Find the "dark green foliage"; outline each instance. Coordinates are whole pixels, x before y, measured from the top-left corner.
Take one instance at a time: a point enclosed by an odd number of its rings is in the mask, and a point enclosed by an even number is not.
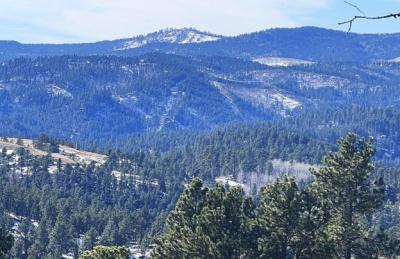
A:
[[[83,259],[128,259],[129,257],[129,250],[125,248],[121,247],[111,247],[97,246],[91,251],[86,251],[78,258]]]
[[[292,125],[296,125],[296,132],[300,133],[304,135],[326,141],[332,143],[348,132],[354,132],[361,136],[373,136],[375,141],[376,149],[375,159],[381,160],[386,166],[395,166],[399,165],[397,155],[400,151],[400,134],[397,129],[400,124],[400,114],[397,108],[384,106],[380,108],[362,105],[344,109],[336,109],[328,108],[309,111],[302,113],[298,116],[277,122],[278,124],[287,127]]]
[[[82,246],[81,250],[83,251],[92,250],[95,245],[96,241],[96,238],[98,235],[95,228],[90,228],[89,231],[86,232],[82,241]]]
[[[370,223],[372,219],[379,217],[379,209],[384,201],[384,185],[382,179],[374,180],[374,168],[371,162],[374,151],[372,143],[358,138],[353,134],[349,134],[338,142],[339,146],[338,151],[330,153],[325,159],[322,167],[310,170],[314,177],[313,182],[303,190],[299,188],[294,178],[286,178],[271,185],[262,188],[257,209],[252,203],[251,198],[245,198],[239,188],[225,188],[219,185],[212,189],[205,188],[199,179],[195,179],[188,185],[177,203],[175,210],[170,213],[167,222],[167,229],[165,235],[157,241],[157,246],[153,252],[155,258],[317,258],[376,258],[383,255],[391,257],[398,255],[399,243],[395,230],[391,233]]]
[[[298,212],[298,219],[292,244],[293,252],[297,259],[320,258],[335,258],[336,256],[333,251],[334,247],[333,243],[329,241],[323,227],[329,217],[329,209],[319,201],[316,193],[310,188],[303,189],[300,194],[300,208]]]
[[[199,179],[194,179],[187,187],[178,201],[175,209],[169,216],[167,220],[167,230],[166,235],[157,241],[158,245],[152,253],[152,258],[246,258],[253,253],[247,245],[250,239],[248,224],[254,215],[252,206],[244,195],[243,191],[237,188],[227,189],[218,184],[214,189],[208,189],[204,187]]]
[[[14,239],[9,232],[6,231],[2,228],[0,228],[0,258],[3,259],[7,258],[7,255],[8,253],[11,249],[13,245]]]
[[[371,178],[374,168],[371,162],[374,153],[374,149],[371,142],[366,142],[364,139],[358,140],[354,134],[349,134],[339,141],[339,151],[331,153],[325,158],[324,166],[317,170],[312,170],[311,173],[315,176],[315,180],[312,186],[318,194],[321,204],[328,210],[330,215],[325,227],[329,240],[335,244],[335,253],[340,256],[349,259],[356,253],[364,248],[363,241],[368,238],[368,216],[371,216],[382,204],[384,196],[384,187],[383,182],[379,181],[371,184]]]
[[[325,153],[332,146],[268,125],[259,125],[252,127],[237,127],[216,131],[211,134],[192,139],[190,145],[184,145],[168,152],[133,152],[129,154],[118,152],[109,152],[109,159],[103,166],[85,165],[78,166],[64,165],[48,156],[43,158],[31,156],[24,148],[17,151],[20,158],[15,168],[8,165],[14,163],[14,156],[3,152],[0,157],[0,205],[10,212],[37,222],[39,226],[30,230],[22,250],[31,258],[44,258],[48,256],[56,257],[67,252],[78,254],[77,239],[83,237],[83,249],[90,249],[96,245],[124,245],[130,241],[140,241],[146,244],[163,231],[166,214],[172,209],[183,188],[181,183],[194,176],[198,176],[208,183],[214,183],[214,177],[224,174],[251,174],[254,170],[261,175],[266,174],[273,176],[268,160],[279,158],[313,162],[321,159],[319,153]],[[248,198],[243,198],[241,193],[231,191],[228,196],[232,204],[213,205],[222,207],[233,208],[235,203],[243,203],[245,213],[249,218],[253,214],[252,203]],[[250,227],[246,225],[247,230],[242,235],[241,253],[252,254],[255,245],[248,241],[251,239]],[[29,168],[31,175],[22,177],[17,169],[21,166]],[[204,215],[204,220],[218,224],[222,219],[212,218],[208,215]],[[48,169],[50,165],[58,167],[57,174],[49,174]],[[114,170],[122,173],[119,181],[112,175]],[[232,247],[237,244],[231,238],[224,246]],[[49,138],[42,136],[43,142],[48,143]],[[15,253],[22,247],[19,241]],[[311,151],[302,154],[302,148]],[[213,236],[212,243],[219,237]],[[315,156],[313,150],[319,150]],[[216,247],[221,251],[226,248]],[[238,253],[231,248],[233,254]],[[242,201],[235,200],[238,196]]]
[[[299,219],[299,213],[301,209],[301,204],[300,193],[294,178],[286,178],[279,182],[265,187],[261,190],[260,199],[260,204],[257,213],[257,219],[255,227],[259,235],[257,242],[261,258],[271,258],[284,259],[294,255],[295,249],[295,234]]]
[[[44,134],[40,134],[33,142],[35,148],[45,151],[49,153],[57,153],[59,152],[59,148],[57,142],[48,136]],[[18,145],[18,140],[17,143]]]
[[[206,184],[198,180],[189,184],[167,221],[166,235],[159,241],[161,245],[154,252],[158,257],[203,258],[278,258],[296,256],[296,258],[333,258],[350,246],[353,255],[359,257],[376,254],[396,254],[398,249],[398,229],[397,194],[400,189],[397,171],[383,168],[373,173],[371,165],[373,150],[371,145],[350,135],[340,142],[339,150],[328,155],[322,167],[311,172],[316,176],[311,186],[306,181],[298,184],[293,179],[288,178],[264,188],[259,197],[253,189],[254,199],[247,197],[239,188],[228,188],[218,185],[214,188],[208,188],[221,173],[237,175],[241,170],[243,175],[255,173],[273,175],[268,161],[275,158],[291,159],[313,163],[320,160],[321,154],[334,147],[328,144],[268,125],[260,125],[252,127],[235,127],[217,131],[191,140],[192,144],[167,152],[136,152],[129,154],[110,152],[108,161],[102,166],[87,165],[83,166],[58,165],[59,171],[51,176],[48,172],[48,167],[57,163],[49,157],[35,158],[23,149],[17,151],[20,158],[17,165],[31,168],[31,176],[21,177],[9,165],[14,156],[1,152],[0,181],[0,206],[9,212],[38,222],[38,227],[24,230],[27,238],[17,240],[11,254],[24,258],[56,258],[65,253],[81,254],[83,249],[91,249],[97,245],[124,245],[131,241],[151,242],[152,238],[162,232],[166,215],[174,206],[182,189],[181,183],[194,176],[200,176]],[[345,215],[351,199],[354,215],[353,222],[346,222]],[[344,245],[347,236],[358,237],[348,245]],[[122,173],[117,180],[111,173],[116,170]],[[84,246],[78,249],[77,240],[81,236]],[[384,196],[382,176],[386,183]],[[381,235],[377,230],[380,226],[384,230]],[[382,211],[375,210],[383,204]]]
[[[39,227],[34,227],[28,219],[30,229],[24,232],[28,233],[23,240],[19,238],[13,253],[18,254],[21,249],[30,258],[59,258],[63,254],[70,252],[78,253],[77,238],[84,234],[84,247],[89,250],[97,242],[96,238],[101,236],[100,243],[110,245],[123,245],[130,241],[142,239],[146,234],[158,212],[166,209],[169,204],[173,202],[171,197],[174,193],[167,194],[160,201],[160,193],[157,186],[148,186],[144,183],[131,182],[128,178],[117,181],[111,174],[112,165],[108,164],[103,167],[86,166],[86,167],[64,166],[53,177],[47,171],[49,165],[47,158],[33,158],[26,153],[20,159],[25,165],[31,167],[32,176],[23,177],[15,181],[8,173],[0,175],[0,204],[7,211],[23,217],[37,221]],[[3,159],[12,159],[7,154]],[[23,231],[21,224],[18,231]],[[6,169],[3,164],[0,169]]]

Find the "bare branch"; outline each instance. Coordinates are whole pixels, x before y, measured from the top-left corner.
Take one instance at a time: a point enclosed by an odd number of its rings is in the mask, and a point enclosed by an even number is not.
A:
[[[400,12],[398,13],[394,13],[386,15],[380,16],[355,16],[351,19],[350,20],[338,23],[338,25],[350,24],[349,25],[348,33],[349,32],[350,32],[352,28],[353,22],[357,20],[358,19],[362,19],[375,20],[391,18],[399,18],[400,16]]]
[[[359,12],[363,15],[366,16],[366,14],[356,5],[347,1],[345,1],[343,2],[353,7]]]

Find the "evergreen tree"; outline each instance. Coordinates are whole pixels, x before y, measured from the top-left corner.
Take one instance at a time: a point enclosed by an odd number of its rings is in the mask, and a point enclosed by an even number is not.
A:
[[[66,252],[73,246],[73,243],[71,242],[71,238],[70,234],[67,229],[67,227],[62,219],[62,217],[59,217],[49,236],[49,242],[47,248],[48,253],[49,253],[47,257],[50,259],[60,258],[61,255]]]
[[[46,247],[48,243],[48,233],[46,227],[45,221],[41,221],[39,224],[38,228],[36,229],[34,237],[32,246],[29,248],[28,253],[28,259],[37,259],[44,258],[46,254]]]
[[[323,166],[318,170],[310,170],[316,179],[312,185],[312,187],[319,197],[320,203],[323,207],[330,215],[329,221],[325,224],[324,229],[331,242],[335,244],[335,252],[337,256],[349,259],[359,250],[363,249],[364,240],[368,238],[368,218],[381,206],[384,196],[384,188],[382,180],[371,183],[371,177],[374,171],[374,168],[371,162],[374,150],[371,140],[367,142],[363,139],[359,139],[353,134],[350,134],[338,141],[339,147],[338,151],[330,153],[326,158]]]
[[[22,146],[24,144],[22,139],[21,138],[17,138],[16,144]]]
[[[15,241],[11,253],[14,258],[24,259],[27,258],[28,254],[28,249],[31,244],[33,238],[32,236],[33,232],[33,228],[32,224],[29,219],[24,219],[19,226],[18,230],[20,234],[16,240]]]
[[[262,188],[260,196],[260,204],[257,212],[256,225],[255,227],[258,231],[258,237],[257,241],[260,255],[260,258],[270,258],[285,259],[294,254],[294,245],[295,231],[298,223],[300,207],[301,206],[300,193],[294,178],[289,178],[285,177],[283,180]]]
[[[92,226],[85,234],[82,241],[81,251],[92,250],[96,242],[97,232]]]
[[[153,252],[152,257],[159,258],[251,258],[252,252],[250,242],[251,238],[249,224],[250,220],[254,217],[254,206],[249,198],[246,198],[241,188],[226,188],[218,183],[214,189],[203,189],[201,180],[195,179],[190,183],[178,202],[177,207],[169,216],[167,222],[167,234],[157,241],[157,246]]]
[[[199,218],[199,228],[201,235],[207,237],[209,247],[213,249],[212,256],[214,258],[243,258],[252,254],[252,251],[247,250],[248,238],[252,237],[246,232],[251,230],[248,228],[252,214],[249,210],[248,204],[244,204],[245,198],[243,190],[239,187],[229,188],[231,187],[225,188],[221,185],[217,184],[215,188],[209,190],[206,196],[206,202]]]
[[[293,241],[293,245],[295,249],[295,259],[321,258],[336,258],[334,251],[334,245],[328,239],[323,227],[329,218],[329,211],[320,204],[317,196],[311,188],[307,188],[301,192],[300,201],[299,219],[295,231],[295,235]]]
[[[156,241],[157,247],[153,250],[152,257],[157,258],[204,258],[204,256],[210,255],[208,249],[204,249],[204,242],[209,241],[204,237],[199,235],[198,230],[198,218],[204,206],[205,198],[208,189],[204,188],[201,180],[197,178],[188,184],[177,202],[175,210],[171,212],[167,219],[167,232],[165,236]]]
[[[100,238],[100,242],[102,245],[106,245],[110,246],[119,244],[118,228],[117,221],[115,218],[110,218],[108,221]]]

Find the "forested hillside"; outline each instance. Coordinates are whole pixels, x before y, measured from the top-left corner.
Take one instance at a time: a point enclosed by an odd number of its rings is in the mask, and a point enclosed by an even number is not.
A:
[[[202,178],[206,186],[211,187],[220,182],[227,188],[240,186],[256,199],[262,186],[274,183],[277,178],[288,176],[296,177],[300,188],[307,186],[312,179],[308,169],[320,167],[323,156],[336,149],[333,145],[273,126],[261,125],[250,127],[235,127],[217,131],[210,135],[199,137],[191,143],[167,152],[133,152],[128,153],[114,152],[107,154],[107,161],[96,165],[56,159],[55,154],[63,155],[67,147],[57,144],[51,156],[34,155],[24,148],[10,149],[5,147],[12,139],[3,139],[4,146],[1,154],[1,191],[2,225],[19,233],[11,253],[21,258],[36,256],[43,257],[48,256],[56,257],[67,253],[77,254],[96,245],[126,245],[130,242],[139,242],[143,245],[148,244],[163,231],[166,214],[174,208],[176,201],[187,183],[195,177]],[[400,190],[398,183],[399,169],[380,168],[370,180],[384,178],[385,188],[385,203],[379,214],[383,228],[393,231],[398,222],[398,194]],[[41,143],[39,147],[48,146],[48,138],[42,137],[33,143]]]
[[[255,128],[241,127],[218,132],[210,136],[200,138],[193,143],[169,152],[158,152],[110,153],[105,164],[64,162],[52,156],[34,155],[25,148],[10,149],[6,144],[15,140],[5,139],[0,161],[1,175],[1,191],[2,225],[10,227],[14,226],[23,237],[18,239],[13,251],[20,258],[24,258],[28,255],[43,257],[48,254],[54,257],[71,252],[77,254],[78,250],[91,249],[94,244],[113,245],[124,245],[131,241],[148,242],[162,231],[166,212],[172,209],[185,183],[194,177],[200,177],[212,186],[218,177],[230,175],[240,183],[248,187],[249,192],[257,193],[257,189],[281,175],[281,169],[274,159],[291,160],[312,163],[317,163],[332,146],[294,133],[285,133],[274,126],[260,126]],[[65,146],[60,146],[60,151],[55,150],[53,154],[64,154]],[[45,147],[48,139],[42,136],[39,143]],[[81,240],[83,245],[77,245],[77,240]],[[309,153],[299,152],[308,149]],[[303,180],[307,182],[308,175]]]
[[[364,136],[370,135],[376,138],[378,147],[378,157],[396,161],[399,154],[397,110],[399,106],[400,91],[397,86],[400,82],[399,64],[384,62],[363,64],[341,63],[273,67],[237,59],[217,57],[202,57],[192,58],[162,54],[151,54],[135,58],[109,57],[100,56],[90,57],[63,56],[59,57],[45,57],[33,59],[22,58],[4,62],[0,68],[0,133],[4,136],[34,137],[44,132],[55,138],[82,144],[88,147],[108,147],[114,150],[116,142],[119,149],[130,150],[153,147],[136,140],[146,138],[142,136],[164,135],[164,149],[172,144],[167,144],[175,133],[176,144],[183,143],[180,132],[191,132],[192,136],[236,124],[254,124],[267,121],[300,131],[331,143],[348,131],[353,131]],[[147,137],[147,142],[152,142],[151,138]]]
[[[399,34],[375,35],[346,33],[310,27],[293,29],[274,29],[229,38],[192,29],[165,30],[133,38],[84,44],[23,44],[0,41],[0,258],[7,255],[16,258],[89,258],[95,254],[119,254],[120,258],[133,251],[149,256],[151,248],[155,258],[357,258],[375,258],[399,255],[400,133],[400,63]]]
[[[371,161],[374,151],[371,141],[358,140],[355,135],[349,134],[338,142],[339,146],[338,151],[328,154],[321,168],[310,170],[314,180],[304,188],[299,188],[295,178],[285,177],[272,184],[263,187],[257,200],[245,195],[242,189],[237,187],[228,188],[218,184],[213,188],[207,188],[198,177],[187,185],[175,208],[168,217],[166,233],[157,240],[157,245],[152,254],[152,258],[346,258],[396,258],[399,254],[399,244],[398,225],[386,225],[385,214],[381,213],[383,205],[392,203],[385,198],[385,188],[382,175],[375,171]]]

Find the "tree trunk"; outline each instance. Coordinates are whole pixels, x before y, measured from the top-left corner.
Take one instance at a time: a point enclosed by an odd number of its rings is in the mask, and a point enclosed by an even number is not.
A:
[[[288,243],[286,239],[285,240],[282,245],[281,250],[281,259],[286,259],[287,257],[287,243]]]
[[[345,230],[346,235],[345,238],[345,259],[351,259],[352,249],[352,242],[351,231],[353,223],[353,205],[351,200],[350,203],[349,202],[348,207],[345,212],[346,213],[345,217],[346,221],[346,224],[348,228],[349,229]]]
[[[351,259],[351,245],[350,247],[346,247],[345,258],[346,259]]]

